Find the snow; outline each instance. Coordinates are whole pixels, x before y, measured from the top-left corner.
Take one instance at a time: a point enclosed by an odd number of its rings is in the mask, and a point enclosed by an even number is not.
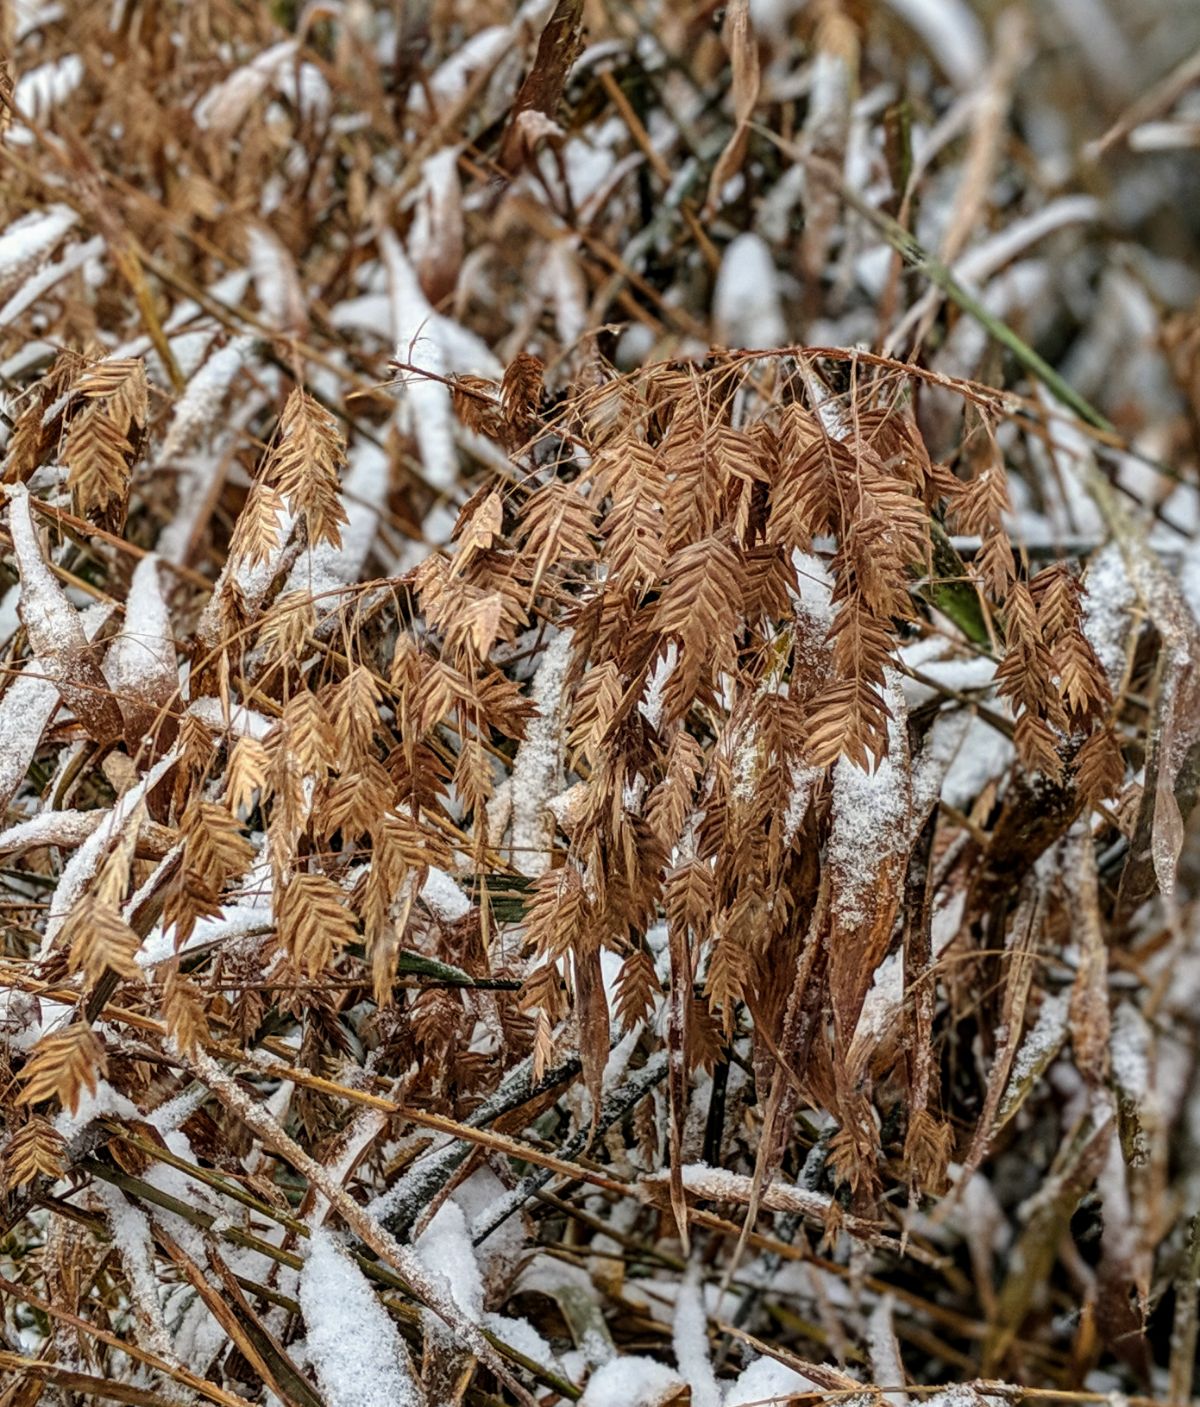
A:
[[[217,451],[245,430],[263,410],[280,378],[274,366],[255,366],[255,387],[248,388],[228,413],[212,423],[211,442],[207,447],[180,456],[171,467],[175,471],[178,499],[173,517],[163,527],[155,545],[162,560],[179,565],[185,564],[190,558],[199,524],[204,521],[204,507],[218,479],[225,471],[225,457]]]
[[[107,244],[102,236],[96,236],[86,241],[70,246],[58,260],[46,265],[35,274],[25,279],[0,310],[0,326],[6,326],[37,302],[42,295],[70,274],[103,254]]]
[[[868,1349],[872,1381],[882,1386],[901,1386],[905,1379],[894,1328],[894,1301],[890,1295],[882,1295],[874,1306],[868,1320]],[[900,1390],[882,1394],[882,1399],[896,1407],[902,1407],[909,1402],[908,1395]]]
[[[968,808],[988,782],[1001,776],[1011,764],[1015,756],[1013,744],[1005,735],[978,716],[972,716],[963,739],[943,781],[941,796],[946,803],[960,809]]]
[[[143,800],[175,765],[177,755],[172,750],[158,761],[140,781],[123,794],[106,814],[104,819],[65,865],[52,898],[50,912],[47,918],[40,954],[43,958],[53,950],[54,942],[75,902],[84,891],[112,842],[137,811]]]
[[[407,1350],[392,1319],[353,1260],[328,1231],[318,1229],[313,1232],[299,1282],[299,1298],[306,1331],[305,1349],[328,1407],[422,1407],[424,1397],[414,1382]]]
[[[462,236],[458,163],[459,149],[449,145],[421,162],[422,179],[419,196],[408,238],[408,251],[417,267],[437,267],[440,261],[452,253],[457,257],[461,256]]]
[[[824,562],[814,555],[795,549],[792,555],[792,563],[796,573],[799,605],[805,615],[828,630],[832,626],[835,615],[832,598],[834,582]]]
[[[917,33],[955,86],[964,91],[970,91],[982,80],[987,60],[987,51],[985,35],[979,20],[963,0],[884,0],[888,7]]]
[[[0,288],[4,288],[47,256],[77,221],[76,213],[65,205],[55,204],[42,211],[29,214],[9,225],[0,236]]]
[[[917,829],[940,796],[947,776],[960,752],[973,720],[971,714],[964,710],[954,709],[940,713],[935,719],[912,769],[912,802],[909,841],[915,842]]]
[[[785,1399],[800,1394],[810,1395],[819,1386],[791,1368],[765,1355],[751,1363],[728,1388],[724,1399],[725,1407],[757,1407],[774,1399]]]
[[[869,900],[877,883],[881,857],[894,849],[909,816],[910,802],[904,757],[903,732],[906,711],[897,677],[890,671],[886,699],[893,716],[888,725],[889,751],[871,771],[862,769],[846,757],[840,757],[833,770],[832,822],[827,849],[827,862],[835,866],[839,876],[833,903],[840,921],[847,926],[864,922],[870,910]]]
[[[524,1230],[519,1218],[510,1218],[480,1246],[473,1249],[483,1280],[486,1294],[488,1286],[494,1283],[510,1284],[512,1275],[525,1254],[526,1244]],[[507,1189],[491,1168],[483,1163],[455,1187],[451,1200],[461,1208],[468,1225],[504,1196]]]
[[[1180,565],[1179,584],[1182,595],[1195,621],[1200,625],[1200,536],[1188,544],[1183,553]]]
[[[9,9],[10,20],[12,27],[12,40],[19,43],[35,30],[54,23],[63,18],[65,13],[63,6],[50,0],[14,0]]]
[[[1150,1088],[1149,1060],[1150,1030],[1141,1012],[1130,1001],[1122,1001],[1114,1013],[1110,1044],[1113,1075],[1120,1092],[1125,1096],[1134,1100],[1143,1100]]]
[[[47,1033],[68,1024],[74,1014],[74,1006],[35,996],[20,989],[0,987],[0,1037],[8,1051],[27,1052]]]
[[[532,684],[531,696],[539,715],[528,724],[526,737],[519,745],[512,768],[512,805],[511,838],[514,863],[523,874],[534,877],[547,872],[552,834],[546,805],[558,789],[564,751],[565,711],[563,693],[566,673],[570,663],[573,634],[565,629],[548,642]]]
[[[256,900],[227,906],[217,916],[203,916],[197,919],[184,949],[177,949],[174,939],[174,928],[164,931],[161,923],[152,928],[144,940],[135,958],[139,966],[151,967],[185,951],[240,937],[269,928],[273,922],[270,890],[268,886]]]
[[[193,115],[198,126],[210,130],[217,138],[228,138],[232,135],[258,97],[272,86],[296,106],[302,117],[318,116],[328,110],[330,99],[329,87],[319,69],[308,61],[297,64],[298,45],[296,40],[285,40],[258,54],[251,62],[236,70],[207,93],[195,107]]]
[[[1048,996],[1042,1003],[1035,1023],[1024,1039],[1014,1059],[1002,1107],[1006,1106],[1017,1097],[1022,1086],[1038,1071],[1044,1069],[1065,1038],[1070,1007],[1070,993],[1064,992]]]
[[[514,36],[507,26],[494,25],[482,30],[466,39],[456,47],[455,52],[433,73],[428,86],[438,106],[452,107],[465,93],[470,77],[475,71],[495,65],[508,49]],[[413,94],[412,102],[417,110],[422,110],[425,105],[423,92],[418,91]]]
[[[35,657],[25,667],[0,698],[0,806],[8,803],[24,780],[46,727],[59,704],[59,693],[51,678],[49,669]],[[81,613],[80,620],[86,640],[92,640],[111,614],[112,607],[98,602]]]
[[[657,729],[661,723],[664,704],[664,692],[666,684],[677,663],[678,651],[676,642],[672,640],[667,645],[664,651],[656,657],[647,677],[647,681],[639,707],[641,714],[653,728]]]
[[[427,1209],[431,1198],[448,1180],[456,1167],[464,1161],[467,1150],[450,1136],[444,1135],[417,1158],[390,1187],[368,1204],[367,1210],[373,1218],[391,1229],[403,1229],[413,1224]]]
[[[162,1316],[162,1306],[149,1220],[145,1213],[128,1201],[117,1188],[97,1181],[92,1188],[103,1205],[129,1284],[131,1299],[145,1325],[137,1340],[141,1345],[169,1361],[176,1356]]]
[[[901,648],[899,654],[904,663],[938,685],[963,693],[988,689],[994,680],[996,661],[985,656],[957,656],[947,652],[947,643],[935,636]],[[931,684],[926,684],[906,676],[903,681],[904,696],[912,708],[936,697],[938,690]]]
[[[339,1186],[344,1186],[365,1153],[387,1127],[388,1115],[384,1110],[367,1107],[358,1110],[350,1123],[338,1137],[332,1153],[325,1158],[325,1166],[330,1178]],[[310,1228],[322,1225],[329,1207],[328,1199],[322,1193],[316,1193],[306,1219]],[[282,1123],[288,1118],[286,1107],[271,1110],[272,1116]],[[282,1095],[291,1081],[282,1081],[276,1096]],[[285,1097],[290,1104],[292,1090],[287,1088]],[[358,1077],[359,1073],[356,1068],[350,1078]],[[368,1068],[373,1063],[369,1057]]]
[[[758,724],[752,718],[735,730],[734,737],[727,741],[731,751],[730,764],[730,798],[733,802],[745,804],[752,801],[756,792],[761,750]]]
[[[416,1253],[432,1276],[441,1277],[446,1281],[450,1297],[466,1317],[478,1323],[483,1315],[484,1299],[482,1278],[463,1208],[451,1199],[443,1203],[415,1243]]]
[[[419,895],[439,919],[451,922],[462,918],[472,910],[470,902],[452,877],[441,869],[431,866]]]
[[[1125,669],[1126,651],[1125,641],[1132,623],[1130,612],[1136,602],[1136,594],[1127,572],[1122,552],[1118,544],[1112,541],[1092,558],[1085,577],[1082,604],[1084,632],[1113,686],[1118,686]],[[1186,566],[1180,577],[1186,594],[1187,573]]]
[[[1076,195],[1053,200],[1024,218],[1006,225],[1002,231],[975,246],[954,264],[952,271],[956,279],[970,290],[999,295],[998,303],[989,296],[983,300],[995,316],[1005,316],[1010,301],[1027,302],[1022,298],[1011,300],[1006,298],[1000,287],[991,288],[988,283],[1007,266],[1019,285],[1045,277],[1044,267],[1031,261],[1023,265],[1012,263],[1027,248],[1060,229],[1073,224],[1092,224],[1102,215],[1101,203],[1092,197]],[[931,289],[911,306],[888,339],[889,348],[901,344],[908,333],[935,307],[943,295],[936,289]],[[973,344],[987,335],[974,323],[969,339]],[[962,348],[955,362],[962,363]]]
[[[763,238],[751,231],[735,236],[726,248],[717,277],[713,298],[713,316],[717,343],[733,348],[771,348],[787,344],[788,337],[779,288],[779,278],[770,249]]]
[[[19,606],[20,588],[17,584],[8,588],[0,598],[0,649],[6,647],[20,627]]]
[[[29,492],[22,483],[8,486],[9,508],[9,529],[21,580],[20,617],[35,648],[58,647],[66,651],[77,645],[81,632],[77,614],[71,606],[44,558],[33,518]],[[58,666],[54,660],[48,658],[43,662],[48,672],[57,672]]]
[[[555,240],[548,250],[540,275],[539,286],[555,309],[558,340],[566,348],[574,347],[584,334],[588,326],[587,289],[576,254],[573,241],[563,238]]]
[[[414,373],[404,373],[400,400],[409,415],[425,476],[438,489],[449,490],[457,480],[455,430],[449,388],[438,378],[447,375],[447,358],[434,321],[435,315],[420,286],[410,260],[395,235],[386,228],[380,232],[379,247],[388,273],[393,341],[397,361],[432,373],[431,378]]]
[[[12,825],[0,832],[0,855],[6,856],[50,845],[67,848],[74,847],[86,839],[104,819],[103,811],[69,809],[61,811],[44,811]]]
[[[593,1372],[578,1407],[657,1407],[673,1399],[685,1385],[679,1375],[664,1365],[646,1357],[629,1355],[613,1359]]]
[[[235,377],[248,359],[255,344],[255,338],[244,336],[235,338],[208,358],[193,375],[176,404],[174,414],[157,458],[159,464],[169,463],[187,450],[218,420],[225,397]]]
[[[787,805],[784,814],[784,846],[790,846],[795,839],[806,815],[814,787],[821,775],[821,769],[799,763],[791,763],[789,769],[791,784]]]
[[[350,452],[348,466],[342,482],[342,500],[348,521],[340,527],[340,547],[324,541],[302,553],[291,570],[282,592],[303,591],[313,599],[320,614],[325,616],[341,608],[346,599],[344,588],[360,580],[376,536],[389,485],[389,461],[384,450],[368,441],[356,441]]]
[[[201,620],[199,631],[201,639],[215,638],[219,631],[221,603],[226,593],[226,583],[232,578],[240,588],[247,613],[252,616],[257,613],[280,569],[296,522],[295,515],[287,507],[275,516],[279,533],[265,560],[253,562],[247,557],[227,557]]]
[[[295,270],[288,250],[273,232],[264,225],[248,225],[246,236],[249,265],[264,319],[275,329],[289,331],[302,327],[304,320],[303,294],[296,280]]]
[[[901,951],[888,955],[876,969],[871,987],[866,996],[856,1025],[851,1048],[853,1052],[865,1043],[868,1053],[892,1029],[903,1005],[904,993],[904,955]],[[852,1052],[849,1062],[851,1068],[857,1069],[857,1063]]]
[[[256,711],[240,705],[234,705],[226,709],[221,700],[214,696],[203,696],[190,704],[187,712],[210,728],[223,733],[228,732],[234,737],[247,736],[262,741],[275,725],[275,721]]]
[[[38,121],[44,121],[54,108],[66,100],[79,87],[84,75],[83,61],[78,54],[69,54],[26,70],[16,82],[13,92],[13,103],[17,111]],[[22,123],[14,122],[6,135],[6,141],[15,145],[31,145],[34,140],[34,133]]]
[[[1138,1252],[1139,1228],[1130,1197],[1129,1172],[1119,1138],[1111,1138],[1105,1162],[1097,1178],[1096,1189],[1101,1201],[1103,1221],[1102,1243],[1105,1256],[1112,1258],[1114,1265],[1132,1265]]]
[[[54,1126],[57,1133],[69,1144],[97,1119],[110,1115],[123,1119],[137,1120],[141,1117],[136,1105],[104,1079],[98,1079],[94,1093],[85,1086],[80,1092],[78,1103],[73,1110],[63,1109],[54,1117]]]
[[[690,1273],[680,1286],[676,1301],[673,1328],[673,1346],[678,1368],[690,1387],[692,1407],[719,1407],[721,1395],[710,1358],[707,1330],[707,1319],[699,1277]]]
[[[526,1319],[509,1317],[494,1313],[487,1313],[483,1319],[483,1325],[486,1330],[495,1335],[506,1345],[553,1372],[562,1374],[563,1366],[548,1342]]]
[[[152,553],[142,558],[134,572],[126,602],[124,628],[109,648],[102,668],[109,684],[118,695],[127,694],[136,702],[143,694],[147,703],[171,696],[177,686],[178,672],[170,619],[159,575],[159,558]]]

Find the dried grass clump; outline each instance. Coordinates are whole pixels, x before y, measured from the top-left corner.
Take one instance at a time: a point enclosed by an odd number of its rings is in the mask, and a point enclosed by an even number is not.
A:
[[[1110,54],[1119,16],[1063,39],[1070,16],[1000,14],[986,27],[965,3],[846,5],[614,6],[566,1],[507,7],[24,5],[4,15],[7,223],[1,232],[0,845],[4,934],[0,965],[0,1407],[51,1400],[373,1407],[377,1404],[865,1402],[1188,1401],[1193,1388],[1199,1273],[1195,1005],[1200,992],[1200,559],[1195,534],[1197,297],[1178,251],[1196,247],[1143,155],[1186,144],[1195,61],[1157,80],[1188,12],[1153,4],[1135,69],[1081,103],[1071,85]]]

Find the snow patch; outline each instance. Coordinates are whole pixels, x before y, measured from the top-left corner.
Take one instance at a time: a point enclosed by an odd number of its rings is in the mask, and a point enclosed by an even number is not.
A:
[[[328,1407],[422,1407],[422,1395],[414,1382],[407,1350],[392,1319],[353,1260],[328,1232],[315,1228],[299,1281],[299,1298],[306,1331],[306,1356],[315,1372]]]

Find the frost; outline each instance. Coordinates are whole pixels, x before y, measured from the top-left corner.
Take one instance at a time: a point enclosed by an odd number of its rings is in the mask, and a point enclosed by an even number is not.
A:
[[[312,1235],[299,1281],[299,1298],[306,1331],[306,1351],[328,1407],[423,1407],[423,1396],[414,1381],[407,1351],[396,1326],[355,1263],[328,1232],[317,1228]]]

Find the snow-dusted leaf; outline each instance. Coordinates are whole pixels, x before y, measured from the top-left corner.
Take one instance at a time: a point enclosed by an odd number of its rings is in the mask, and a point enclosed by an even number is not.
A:
[[[30,497],[24,486],[15,484],[8,489],[8,521],[21,580],[20,615],[40,667],[90,734],[100,744],[109,743],[123,731],[120,711],[87,638],[81,619],[46,562],[35,526]]]

